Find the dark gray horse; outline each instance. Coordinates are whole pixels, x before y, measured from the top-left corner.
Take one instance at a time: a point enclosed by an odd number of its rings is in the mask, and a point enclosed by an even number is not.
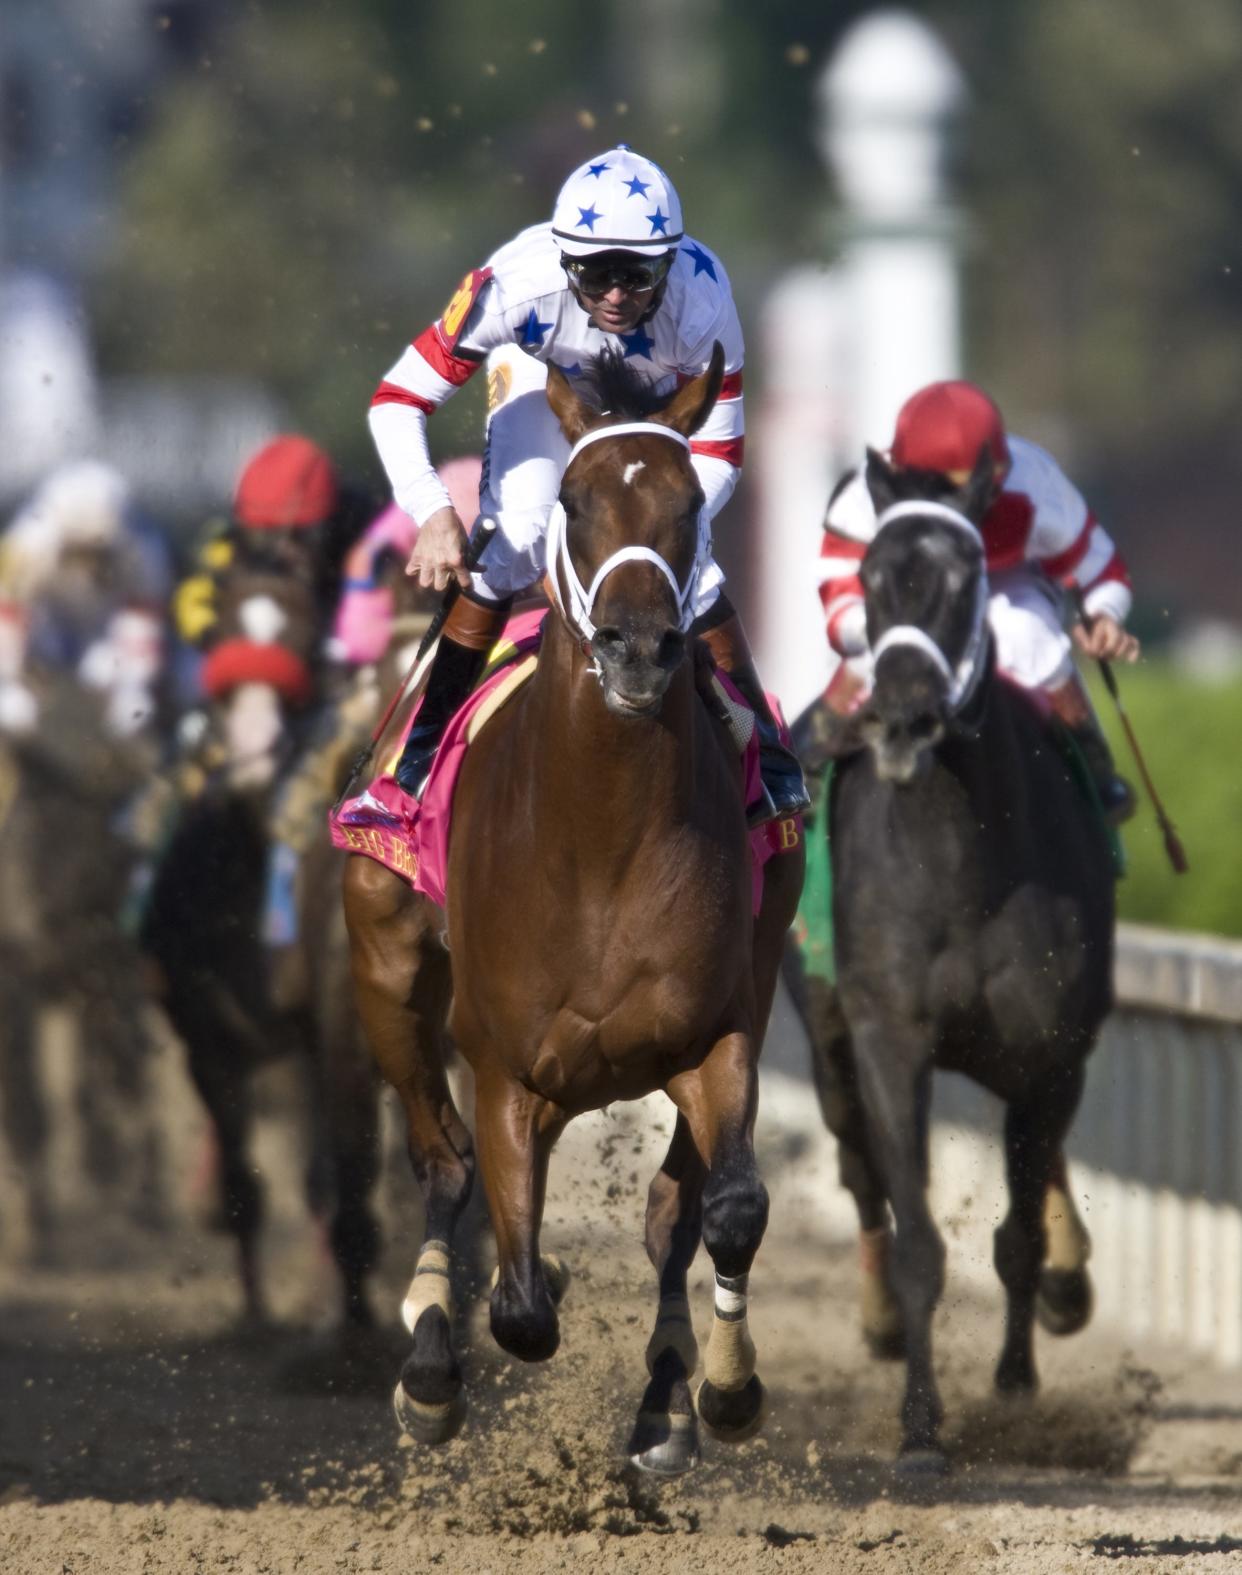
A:
[[[253,1121],[253,1072],[266,1061],[286,1053],[301,1058],[310,1102],[312,1132],[305,1193],[313,1215],[326,1221],[331,1250],[341,1277],[344,1325],[355,1329],[372,1324],[366,1285],[378,1259],[379,1231],[371,1200],[379,1164],[376,1090],[350,1003],[347,943],[336,897],[341,859],[323,834],[304,856],[297,940],[277,957],[262,939],[272,799],[296,729],[307,735],[315,717],[282,687],[278,649],[308,665],[320,631],[309,574],[297,566],[239,550],[221,585],[216,652],[234,649],[260,627],[268,629],[269,679],[257,657],[255,674],[220,685],[213,700],[205,786],[183,808],[152,885],[143,942],[162,973],[164,1007],[186,1050],[190,1075],[208,1111],[218,1150],[224,1222],[236,1239],[247,1322],[266,1320],[258,1247],[264,1205],[248,1147]]]
[[[1038,1298],[1066,1333],[1086,1320],[1090,1295],[1084,1269],[1045,1269],[1047,1198],[1065,1195],[1061,1147],[1080,1098],[1086,1057],[1111,1003],[1114,869],[1103,820],[1085,812],[1083,791],[1031,701],[996,676],[986,616],[987,583],[978,529],[989,481],[985,461],[960,490],[933,475],[893,471],[873,453],[867,470],[880,525],[861,566],[869,637],[876,662],[873,696],[854,721],[860,748],[837,763],[830,815],[837,986],[807,998],[821,1100],[841,1146],[842,1175],[859,1204],[865,1240],[885,1237],[889,1207],[895,1227],[890,1268],[900,1322],[886,1334],[907,1356],[901,1461],[909,1469],[944,1468],[939,1432],[942,1414],[932,1363],[931,1320],[943,1286],[945,1252],[926,1199],[930,1083],[933,1066],[963,1072],[1004,1101],[1009,1212],[995,1233],[994,1261],[1007,1295],[1007,1326],[995,1383],[1002,1392],[1034,1391],[1033,1324]]]

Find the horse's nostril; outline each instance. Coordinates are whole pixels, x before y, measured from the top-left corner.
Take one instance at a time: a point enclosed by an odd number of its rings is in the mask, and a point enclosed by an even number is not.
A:
[[[657,660],[659,666],[666,669],[671,669],[679,663],[685,651],[685,636],[677,630],[667,630],[661,639],[658,651]]]
[[[599,651],[618,657],[624,654],[626,647],[626,642],[620,630],[613,626],[606,626],[597,629],[593,643]]]

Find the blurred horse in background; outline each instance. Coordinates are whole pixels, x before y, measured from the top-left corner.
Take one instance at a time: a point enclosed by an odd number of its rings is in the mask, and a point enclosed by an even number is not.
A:
[[[323,1222],[342,1287],[342,1325],[365,1329],[372,1321],[366,1285],[378,1256],[379,1232],[371,1201],[378,1165],[376,1088],[350,1000],[347,944],[339,908],[339,858],[324,832],[310,841],[297,886],[297,925],[289,943],[273,949],[265,940],[273,801],[283,774],[322,724],[322,707],[316,708],[314,668],[322,636],[312,576],[293,559],[273,560],[259,534],[241,541],[220,583],[214,643],[202,670],[209,703],[201,786],[185,805],[155,874],[144,924],[145,945],[162,973],[164,1007],[186,1050],[190,1073],[209,1115],[216,1138],[224,1220],[236,1240],[247,1323],[260,1324],[268,1316],[258,1249],[264,1203],[249,1151],[253,1119],[253,1072],[274,1057],[293,1054],[302,1064],[311,1110],[305,1194],[312,1215]],[[350,701],[365,714],[379,690],[361,679]],[[345,744],[329,773],[342,770],[350,749]],[[400,591],[400,569],[388,569]]]
[[[131,852],[114,827],[123,806],[155,764],[159,746],[147,731],[119,739],[107,728],[99,697],[69,675],[31,674],[28,681],[40,708],[37,728],[0,736],[0,1107],[14,1177],[7,1191],[5,1250],[55,1256],[71,1216],[80,1214],[84,1198],[68,1196],[75,1186],[89,1186],[92,1206],[102,1218],[154,1226],[162,1221],[161,1142],[148,1086],[151,1033],[141,955],[118,921],[131,867]],[[50,1006],[70,1014],[76,1039],[66,1088],[52,1088],[54,1064],[48,1052],[46,1011]],[[54,1128],[67,1094],[73,1119],[68,1137],[78,1151],[67,1163]]]

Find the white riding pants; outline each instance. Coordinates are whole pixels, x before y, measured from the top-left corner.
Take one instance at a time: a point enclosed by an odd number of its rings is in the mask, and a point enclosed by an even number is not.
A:
[[[1059,589],[1035,564],[1024,564],[989,575],[988,621],[995,640],[997,667],[1021,687],[1034,690],[1056,691],[1070,677],[1073,670],[1073,646],[1064,626],[1064,599]],[[869,651],[845,659],[850,672],[870,691],[874,665]]]
[[[496,531],[472,580],[475,593],[488,601],[500,601],[521,593],[540,580],[545,572],[548,521],[559,494],[561,479],[571,449],[546,398],[546,370],[543,364],[515,347],[505,346],[488,357],[488,409],[480,502],[481,514],[497,521]],[[695,618],[708,611],[718,598],[725,577],[711,555],[711,522],[704,510],[699,518],[698,575],[691,602]]]

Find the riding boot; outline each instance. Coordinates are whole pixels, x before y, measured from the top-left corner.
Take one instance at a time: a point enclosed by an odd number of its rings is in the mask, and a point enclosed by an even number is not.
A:
[[[793,752],[783,741],[757,673],[741,623],[731,603],[722,593],[713,607],[691,629],[707,646],[718,668],[727,674],[754,713],[760,748],[760,771],[765,797],[749,811],[748,820],[752,827],[773,819],[781,819],[806,811],[811,804],[800,763]]]
[[[1053,712],[1072,734],[1086,762],[1099,797],[1106,822],[1112,826],[1118,826],[1131,817],[1135,811],[1136,799],[1132,787],[1116,770],[1111,751],[1080,676],[1076,672],[1057,689],[1048,691]]]
[[[483,672],[489,652],[503,630],[511,602],[488,602],[465,590],[457,596],[443,628],[429,673],[426,688],[394,774],[399,785],[413,796],[420,797],[447,723],[465,701]]]

